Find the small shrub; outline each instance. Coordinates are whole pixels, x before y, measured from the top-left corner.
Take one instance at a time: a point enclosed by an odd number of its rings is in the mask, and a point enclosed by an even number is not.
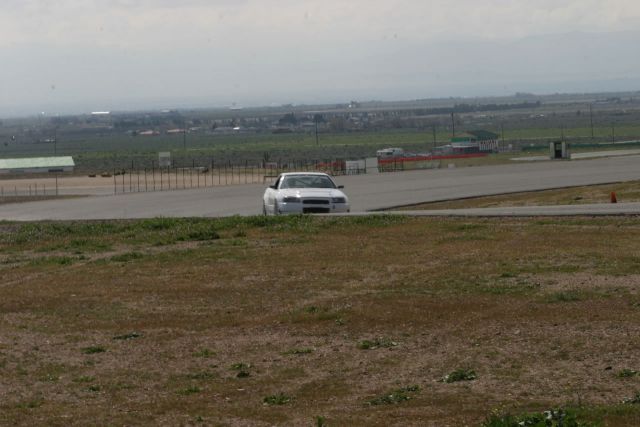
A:
[[[71,381],[78,383],[87,383],[92,382],[96,379],[94,377],[90,376],[81,376],[76,378],[75,378]]]
[[[378,338],[371,340],[362,340],[357,343],[357,348],[364,350],[371,350],[379,348],[389,348],[394,347],[398,345],[397,343],[390,339],[380,337],[382,338]]]
[[[471,381],[477,378],[475,371],[468,369],[457,369],[449,374],[442,378],[441,382],[448,383],[463,381]]]
[[[374,406],[381,405],[386,404],[384,405],[397,404],[409,400],[413,397],[408,393],[416,393],[420,391],[419,386],[415,385],[395,390],[382,396],[380,396],[369,401],[368,400],[368,404]]]
[[[93,392],[99,392],[101,389],[99,385],[92,385],[88,387],[87,390]]]
[[[106,349],[104,347],[100,346],[90,346],[82,349],[82,352],[85,354],[95,354],[102,353],[106,352]]]
[[[263,399],[263,403],[270,406],[277,405],[284,405],[289,403],[292,401],[292,397],[289,396],[282,393],[280,393],[276,395],[271,395],[266,397]]]

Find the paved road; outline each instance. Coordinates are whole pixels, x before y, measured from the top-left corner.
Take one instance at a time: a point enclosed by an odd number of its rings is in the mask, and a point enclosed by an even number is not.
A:
[[[629,149],[625,150],[614,150],[578,153],[571,153],[571,160],[590,159],[604,157],[615,157],[619,156],[640,155],[640,149]],[[518,157],[510,159],[513,161],[550,161],[549,155],[545,156],[538,156]]]
[[[632,180],[640,180],[640,156],[628,156],[575,162],[563,161],[432,170],[338,177],[337,181],[345,186],[352,203],[352,211],[361,212],[424,202],[486,195]],[[244,185],[227,187],[108,196],[14,204],[0,205],[0,220],[92,219],[135,218],[162,216],[203,216],[248,215],[261,213],[261,197],[265,187],[261,185]]]

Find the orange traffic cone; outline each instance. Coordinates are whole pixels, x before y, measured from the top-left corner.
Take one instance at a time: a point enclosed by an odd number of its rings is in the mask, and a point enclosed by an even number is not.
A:
[[[610,202],[613,203],[617,203],[616,193],[615,192],[611,192],[610,197]]]

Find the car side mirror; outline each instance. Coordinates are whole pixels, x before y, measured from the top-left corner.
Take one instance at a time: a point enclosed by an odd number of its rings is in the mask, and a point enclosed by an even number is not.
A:
[[[268,187],[275,190],[276,188],[276,186],[275,185],[271,185]]]
[[[336,188],[340,189],[344,189],[344,185],[340,185]]]

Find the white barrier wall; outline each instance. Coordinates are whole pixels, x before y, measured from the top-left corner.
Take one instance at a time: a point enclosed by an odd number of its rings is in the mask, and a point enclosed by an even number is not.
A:
[[[366,167],[366,163],[365,160],[357,160],[355,161],[346,161],[345,164],[346,174],[358,174],[364,172]]]
[[[370,157],[372,158],[367,158],[363,161],[365,161],[365,170],[367,174],[375,174],[379,173],[378,165],[378,161],[377,157]]]

